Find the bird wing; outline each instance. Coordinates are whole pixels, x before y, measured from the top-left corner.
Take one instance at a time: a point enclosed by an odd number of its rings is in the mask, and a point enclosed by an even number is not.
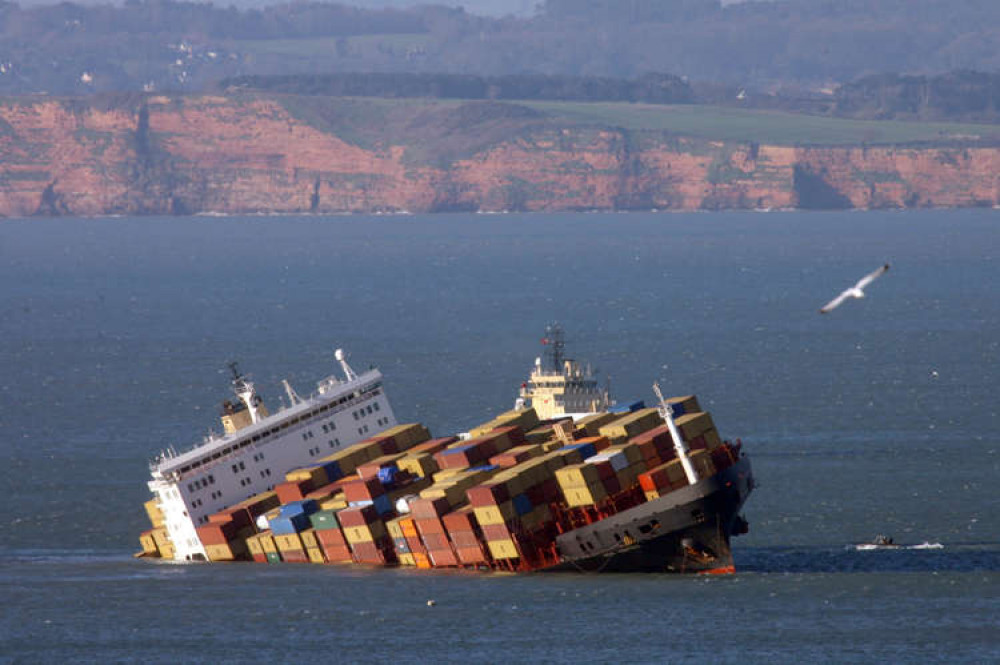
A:
[[[889,268],[889,264],[885,264],[876,270],[862,278],[856,285],[855,288],[862,290],[870,284],[877,278],[886,272]]]
[[[847,289],[840,294],[835,298],[820,309],[820,313],[824,314],[834,309],[844,302],[851,294],[851,289]]]

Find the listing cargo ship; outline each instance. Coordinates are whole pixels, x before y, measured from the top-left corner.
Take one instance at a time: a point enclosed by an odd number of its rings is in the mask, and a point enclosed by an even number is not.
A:
[[[538,358],[512,409],[462,434],[436,438],[420,423],[397,424],[376,369],[357,376],[337,350],[344,378],[329,377],[319,383],[317,393],[303,400],[284,382],[291,405],[270,416],[248,378],[233,369],[233,388],[240,402],[224,402],[222,415],[225,436],[212,436],[186,454],[164,453],[152,464],[152,499],[145,504],[152,528],[141,535],[138,556],[183,561],[350,564],[527,572],[534,571],[733,573],[730,539],[748,529],[740,511],[754,484],[751,467],[740,442],[724,441],[694,395],[665,399],[656,385],[657,405],[648,409],[641,401],[618,406],[598,384],[591,369],[565,357],[561,329],[547,329],[545,360]]]

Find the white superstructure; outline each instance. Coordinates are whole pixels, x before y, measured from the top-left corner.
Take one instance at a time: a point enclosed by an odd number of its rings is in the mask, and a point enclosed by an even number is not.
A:
[[[547,327],[542,343],[546,346],[545,363],[541,357],[537,358],[528,381],[522,384],[519,396],[515,403],[515,409],[534,408],[539,418],[544,420],[566,415],[581,415],[605,410],[614,404],[608,387],[601,388],[590,365],[584,366],[573,360],[564,357],[565,342],[562,329],[557,323]]]
[[[332,375],[318,383],[316,393],[307,398],[301,398],[283,381],[291,405],[269,415],[252,383],[233,366],[233,388],[240,402],[224,404],[223,421],[227,434],[209,436],[200,444],[182,453],[164,452],[151,465],[152,479],[148,484],[162,513],[167,534],[174,547],[174,560],[205,559],[205,551],[197,536],[196,528],[206,522],[209,515],[265,491],[284,481],[285,473],[395,426],[397,422],[382,386],[382,375],[376,368],[357,375],[348,365],[340,349],[335,355],[345,375],[344,381]]]

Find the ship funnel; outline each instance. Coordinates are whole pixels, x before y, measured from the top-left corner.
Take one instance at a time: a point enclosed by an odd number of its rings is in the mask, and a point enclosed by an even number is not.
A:
[[[335,358],[340,364],[348,382],[358,379],[357,375],[349,365],[346,360],[346,356],[343,350],[338,348],[335,352]]]

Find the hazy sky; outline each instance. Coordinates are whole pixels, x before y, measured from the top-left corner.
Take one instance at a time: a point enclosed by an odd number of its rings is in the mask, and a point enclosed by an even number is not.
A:
[[[401,8],[431,4],[449,6],[463,6],[469,13],[496,16],[512,14],[520,16],[527,16],[533,14],[537,5],[541,4],[543,0],[316,0],[339,4],[369,8],[397,7]],[[241,8],[258,7],[279,4],[285,4],[291,0],[209,0],[210,4],[225,7],[232,5]],[[63,0],[13,0],[22,6],[32,6],[57,4]],[[122,4],[123,0],[69,0],[75,4],[87,5],[110,4]],[[722,5],[731,4],[746,0],[722,0]]]

